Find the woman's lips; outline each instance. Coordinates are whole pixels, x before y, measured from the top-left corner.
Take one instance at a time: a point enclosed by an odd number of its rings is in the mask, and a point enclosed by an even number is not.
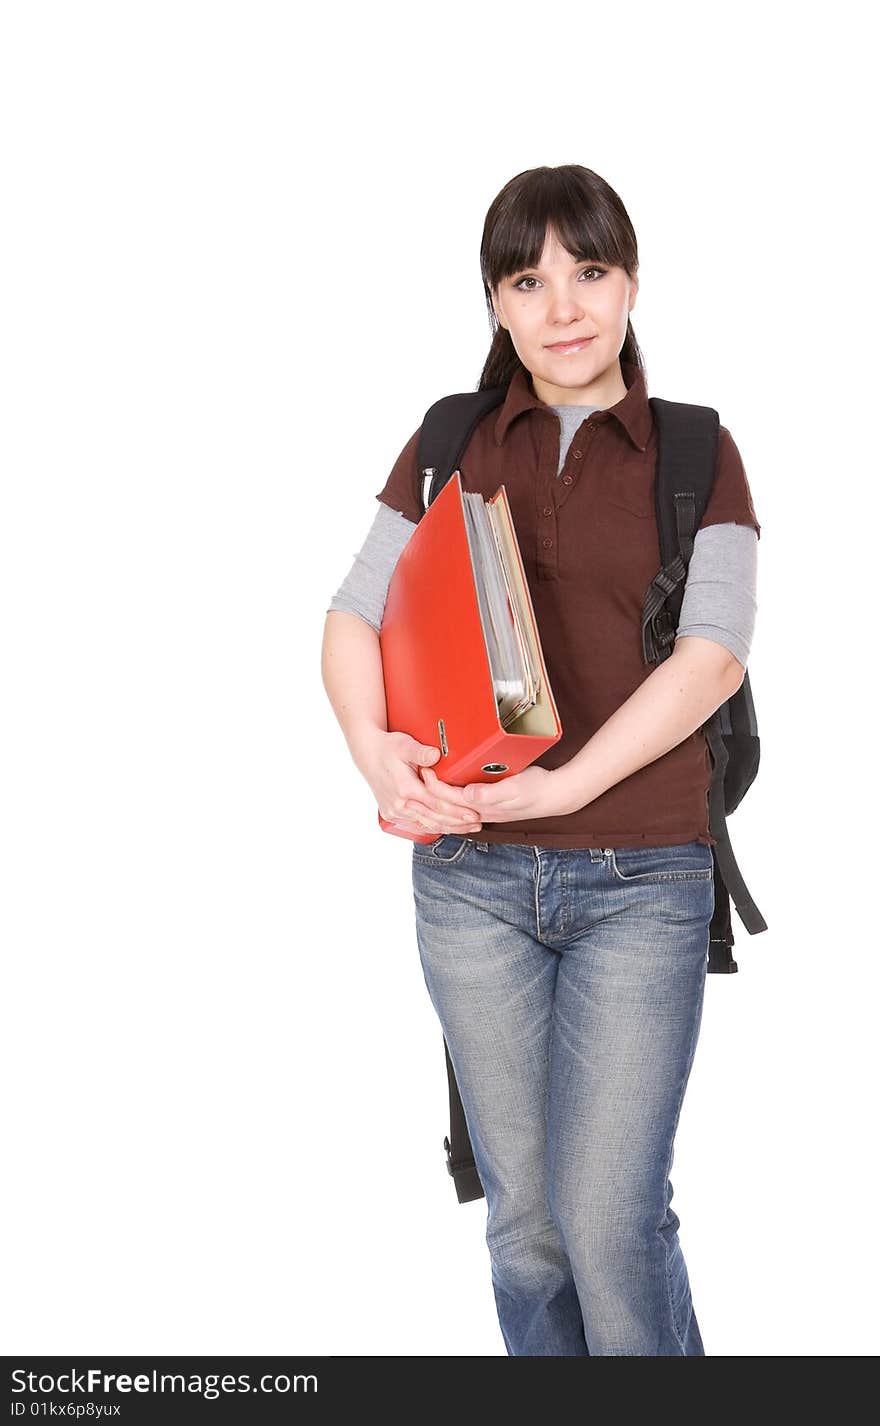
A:
[[[548,346],[547,349],[561,354],[577,352],[596,338],[592,337],[571,342],[559,343]]]

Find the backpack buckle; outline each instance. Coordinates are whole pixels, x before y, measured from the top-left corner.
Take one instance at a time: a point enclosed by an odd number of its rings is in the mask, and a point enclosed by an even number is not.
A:
[[[676,626],[668,609],[664,606],[649,619],[643,629],[643,653],[647,662],[661,662],[671,653],[676,634]]]
[[[664,607],[654,615],[651,622],[656,644],[660,647],[664,647],[673,641],[676,632],[670,611]]]

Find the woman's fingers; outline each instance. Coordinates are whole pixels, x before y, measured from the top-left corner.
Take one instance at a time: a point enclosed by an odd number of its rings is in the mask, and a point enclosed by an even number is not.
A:
[[[424,818],[450,821],[453,825],[478,823],[480,819],[478,814],[472,809],[445,804],[435,799],[424,799],[417,801],[410,799],[405,805],[404,812],[419,818]]]
[[[431,768],[424,767],[420,769],[422,775],[421,779],[425,788],[422,798],[427,805],[458,814],[463,810],[478,818],[479,814],[464,798],[460,789],[439,779]]]
[[[466,803],[452,800],[445,792],[455,793],[455,788],[440,782],[430,769],[424,768],[422,772],[431,774],[433,784],[441,790],[433,793],[422,779],[418,779],[418,791],[406,799],[401,815],[416,825],[439,835],[449,830],[460,832],[479,830],[481,823],[480,813]]]
[[[454,821],[459,820],[480,821],[480,815],[477,810],[465,803],[454,802],[442,796],[433,794],[422,786],[417,796],[413,795],[407,799],[406,808],[418,815],[428,813],[433,816],[450,818]]]

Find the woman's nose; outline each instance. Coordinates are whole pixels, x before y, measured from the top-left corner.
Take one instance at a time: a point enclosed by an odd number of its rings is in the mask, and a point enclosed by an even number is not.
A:
[[[572,321],[583,317],[583,307],[569,294],[562,294],[550,299],[548,314],[550,320],[556,322]]]

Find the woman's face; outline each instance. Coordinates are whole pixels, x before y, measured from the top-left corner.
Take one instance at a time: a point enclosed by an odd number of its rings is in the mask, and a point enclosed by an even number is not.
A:
[[[510,275],[492,293],[493,305],[500,324],[508,330],[518,356],[530,373],[536,395],[548,404],[608,404],[625,394],[618,358],[625,339],[628,316],[635,303],[639,282],[620,267],[575,260],[548,228],[541,264]],[[590,339],[577,350],[553,350],[553,345],[581,338]]]

